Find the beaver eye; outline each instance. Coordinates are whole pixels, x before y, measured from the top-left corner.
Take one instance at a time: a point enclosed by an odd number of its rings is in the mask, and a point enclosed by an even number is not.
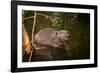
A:
[[[56,34],[57,36],[57,31]]]

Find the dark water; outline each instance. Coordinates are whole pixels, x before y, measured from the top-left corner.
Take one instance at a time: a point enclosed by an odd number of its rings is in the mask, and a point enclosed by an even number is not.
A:
[[[61,30],[61,29],[69,31],[69,35],[70,34],[68,42],[67,42],[65,47],[58,49],[60,48],[54,48],[54,49],[50,47],[46,50],[42,50],[42,52],[48,54],[50,53],[50,56],[49,57],[44,55],[40,55],[36,54],[32,56],[32,60],[30,61],[42,61],[59,60],[68,60],[85,59],[89,59],[90,57],[90,14],[84,13],[69,13],[65,12],[67,13],[53,12],[42,12],[38,11],[35,13],[39,14],[37,13],[44,14],[42,15],[37,15],[36,18],[35,35],[40,29],[47,27],[49,27],[53,28],[57,30]],[[32,17],[31,19],[28,19],[23,21],[25,28],[28,33],[30,40],[31,41],[32,30],[33,22],[34,21]],[[24,11],[23,9],[23,18],[30,17],[30,16],[34,16],[34,11]],[[27,62],[29,58],[29,56],[24,56],[23,58],[23,62]],[[47,18],[43,15],[44,15],[49,16]],[[51,20],[50,18],[52,18],[52,22]],[[49,48],[49,52],[48,50]]]

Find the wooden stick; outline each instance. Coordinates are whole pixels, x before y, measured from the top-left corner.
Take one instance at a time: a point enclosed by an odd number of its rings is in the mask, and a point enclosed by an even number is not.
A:
[[[37,15],[39,15],[44,16],[47,20],[49,18],[52,22],[52,17],[41,13],[37,13]]]
[[[37,15],[44,16],[47,20],[49,18],[52,22],[52,17],[41,13],[37,13]],[[36,17],[34,16],[30,16],[23,19],[24,20],[30,19]]]
[[[32,16],[24,18],[24,20],[34,18],[34,16]]]
[[[33,51],[35,50],[32,50],[36,48],[33,48],[34,44],[34,34],[36,22],[36,10],[34,13],[34,18],[32,31],[32,38],[31,36],[32,42],[32,49],[29,59],[29,63],[31,60]]]

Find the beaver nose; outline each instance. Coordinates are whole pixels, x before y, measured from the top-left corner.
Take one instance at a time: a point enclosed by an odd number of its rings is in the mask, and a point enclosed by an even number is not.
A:
[[[70,35],[68,32],[66,35],[65,41],[69,39],[68,38]]]
[[[68,40],[67,36],[64,41],[67,41]]]
[[[67,32],[66,37],[70,36],[69,32],[68,34]]]

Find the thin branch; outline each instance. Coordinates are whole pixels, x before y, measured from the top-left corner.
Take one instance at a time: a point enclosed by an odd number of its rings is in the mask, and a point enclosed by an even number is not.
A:
[[[31,37],[32,41],[32,45],[34,45],[34,37],[33,39],[34,35],[35,28],[36,22],[36,15],[37,15],[35,10],[34,15],[34,19],[32,31],[32,39]]]
[[[37,13],[37,15],[43,16],[47,19],[50,19],[52,22],[52,17],[41,13]],[[30,19],[36,17],[34,16],[30,16],[23,19],[24,20]]]
[[[39,15],[43,16],[47,19],[50,19],[52,22],[52,17],[41,13],[37,13],[37,15]]]
[[[30,16],[23,19],[24,20],[34,18],[34,16]]]
[[[32,39],[31,37],[32,41],[32,48],[34,44],[34,34],[36,22],[36,10],[34,13],[34,19],[32,31]],[[31,60],[32,54],[34,50],[35,49],[32,49],[29,59],[29,63]]]

